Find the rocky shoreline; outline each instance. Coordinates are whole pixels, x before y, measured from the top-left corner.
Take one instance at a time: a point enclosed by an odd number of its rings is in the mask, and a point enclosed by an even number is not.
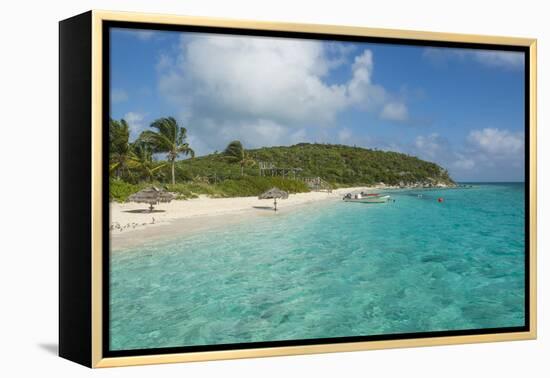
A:
[[[396,185],[387,185],[382,182],[377,185],[378,188],[383,189],[426,189],[449,188],[456,188],[461,186],[453,182],[431,181],[423,181],[421,182],[401,182]]]

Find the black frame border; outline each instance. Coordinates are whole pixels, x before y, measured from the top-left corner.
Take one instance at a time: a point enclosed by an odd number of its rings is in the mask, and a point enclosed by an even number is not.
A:
[[[215,351],[331,344],[444,337],[529,332],[531,328],[530,319],[530,208],[531,201],[530,190],[530,91],[531,87],[530,76],[530,48],[526,46],[507,45],[461,42],[434,41],[418,39],[340,35],[320,33],[299,32],[205,26],[165,24],[125,21],[103,21],[102,22],[102,105],[103,109],[102,120],[102,144],[107,147],[109,143],[108,130],[110,111],[110,28],[116,28],[182,32],[209,33],[231,35],[321,40],[413,46],[473,49],[524,52],[524,70],[525,168],[524,182],[525,188],[525,278],[524,309],[525,325],[518,327],[456,330],[393,334],[328,338],[269,341],[242,343],[121,350],[110,350],[109,315],[110,238],[109,227],[110,212],[109,203],[109,180],[104,173],[102,180],[102,215],[103,238],[102,243],[102,354],[103,358]],[[108,148],[102,148],[102,172],[108,172]]]

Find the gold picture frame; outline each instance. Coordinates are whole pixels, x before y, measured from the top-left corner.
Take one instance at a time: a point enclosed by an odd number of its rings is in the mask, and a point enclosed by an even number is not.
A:
[[[61,61],[65,54],[73,54],[72,46],[88,49],[91,60],[89,64],[90,74],[89,87],[85,87],[84,91],[91,90],[88,107],[89,112],[90,128],[82,138],[90,143],[90,170],[85,173],[90,177],[83,185],[89,185],[91,197],[89,205],[90,224],[82,226],[89,236],[89,243],[79,247],[88,251],[85,260],[78,262],[72,261],[65,249],[70,245],[60,246],[61,273],[60,284],[61,291],[60,306],[60,354],[64,357],[91,367],[106,367],[275,356],[427,346],[535,339],[537,334],[536,259],[536,206],[537,190],[536,149],[537,43],[536,39],[370,28],[362,27],[251,21],[153,14],[102,11],[94,10],[61,23],[62,34],[75,33],[75,30],[86,30],[90,38],[89,44],[82,45],[61,35]],[[340,36],[371,37],[446,43],[448,42],[487,45],[519,46],[528,49],[529,59],[528,73],[529,95],[529,201],[529,283],[529,331],[489,334],[479,334],[372,341],[257,348],[116,357],[103,357],[103,313],[104,235],[104,174],[103,154],[104,150],[102,126],[104,118],[103,43],[105,22],[113,21],[146,24],[201,26],[221,28],[318,34]],[[68,320],[79,315],[65,301],[73,301],[67,285],[80,289],[65,270],[69,268],[88,272],[90,294],[84,294],[84,305],[90,314],[83,324],[90,321],[89,328],[75,327],[66,330]],[[75,101],[61,95],[61,111]],[[64,239],[72,226],[61,220],[64,225],[61,230]],[[78,352],[72,352],[77,344],[76,338],[87,344]],[[61,135],[64,129],[63,122],[69,121],[61,115]],[[64,74],[62,61],[60,71]]]

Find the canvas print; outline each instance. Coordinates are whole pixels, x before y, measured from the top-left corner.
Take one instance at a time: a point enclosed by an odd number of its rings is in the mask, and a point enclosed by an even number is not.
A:
[[[109,223],[107,344],[110,352],[197,348],[218,348],[331,342],[521,330],[526,326],[526,160],[525,55],[522,51],[421,45],[362,40],[313,39],[175,30],[152,30],[115,27],[109,29],[108,140]]]

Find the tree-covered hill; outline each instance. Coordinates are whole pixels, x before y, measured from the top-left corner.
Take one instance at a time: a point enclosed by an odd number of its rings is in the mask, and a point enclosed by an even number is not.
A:
[[[243,174],[250,176],[260,176],[260,168],[264,168],[262,174],[266,176],[272,175],[301,178],[319,177],[334,186],[368,185],[382,182],[388,185],[453,185],[454,183],[445,169],[434,163],[401,153],[382,151],[342,145],[300,143],[292,146],[270,147],[248,150],[246,159],[252,164],[236,164],[234,160],[228,159],[226,153],[218,153],[177,162],[177,176],[184,180],[190,180],[200,178],[211,181],[215,181],[238,177]]]
[[[215,197],[255,196],[275,186],[290,193],[296,193],[340,187],[371,185],[381,183],[394,186],[421,186],[426,187],[455,185],[446,170],[434,163],[428,162],[406,154],[339,145],[302,143],[291,146],[269,147],[247,150],[239,140],[232,140],[223,151],[198,157],[187,141],[187,129],[178,124],[174,117],[158,118],[151,125],[151,130],[143,131],[135,141],[130,141],[129,125],[124,119],[118,120],[111,119],[109,125],[109,152],[110,198],[116,201],[126,201],[129,195],[152,185],[162,186],[184,199],[193,198],[202,194]],[[190,157],[184,160],[177,160],[183,157]]]

